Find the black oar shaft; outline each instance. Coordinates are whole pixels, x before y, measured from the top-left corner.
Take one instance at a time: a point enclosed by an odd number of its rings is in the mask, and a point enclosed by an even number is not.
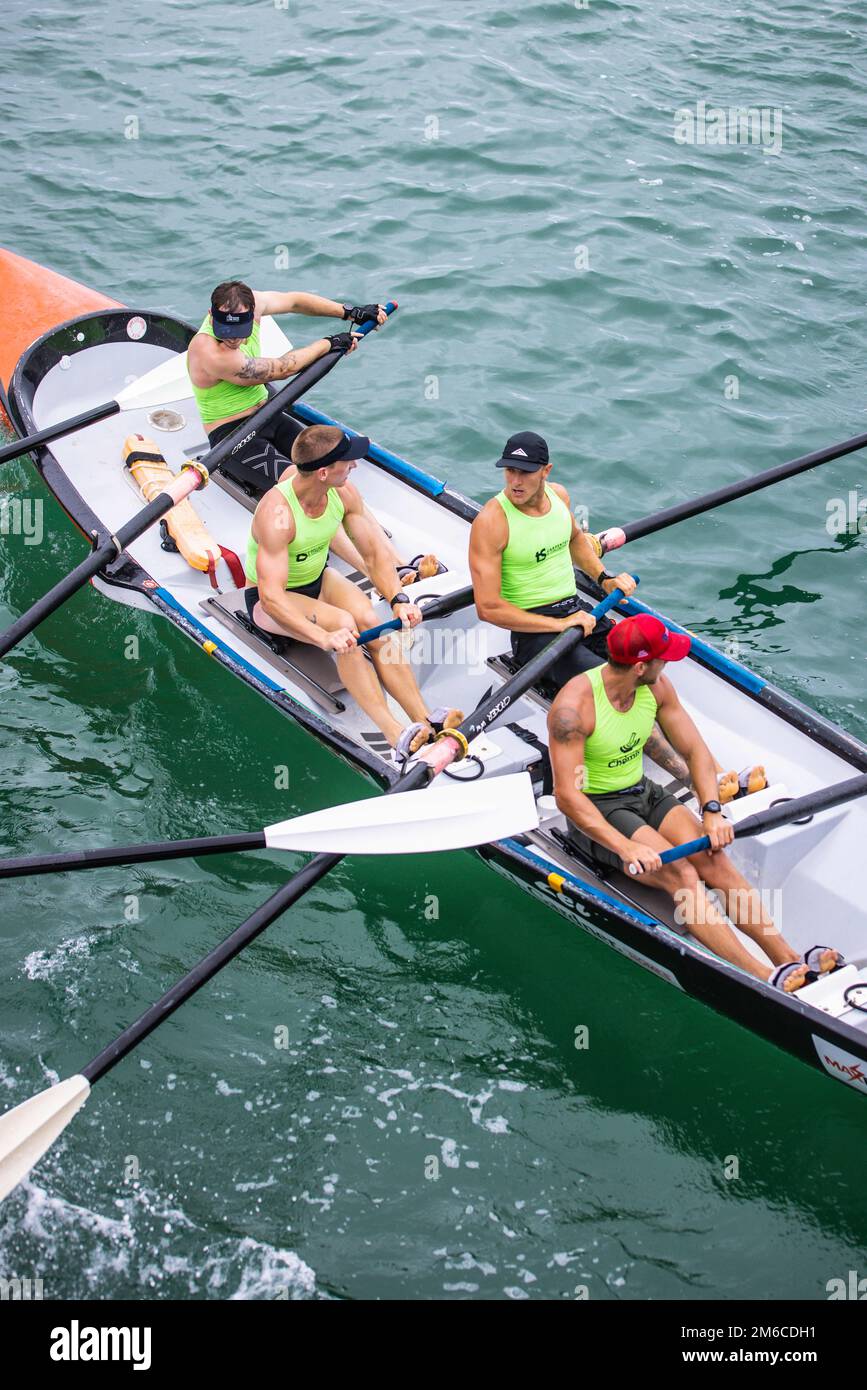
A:
[[[92,407],[85,412],[45,428],[31,435],[17,439],[0,448],[0,464],[22,455],[32,449],[77,431],[91,424],[110,417],[120,411],[120,406],[116,400],[98,406]]]
[[[0,860],[0,879],[97,868],[118,865],[164,861],[177,858],[194,857],[267,848],[264,832],[251,832],[226,835],[192,838],[174,841],[155,842],[93,850],[72,851],[51,855],[23,857]]]
[[[98,546],[93,553],[20,617],[0,637],[0,659],[93,577],[122,550],[141,535],[176,504],[168,493],[161,493],[117,532],[115,538],[110,538]],[[249,444],[275,415],[288,408],[329,372],[346,352],[338,347],[330,351],[292,378],[289,384],[261,405],[253,415],[243,419],[235,430],[200,460],[210,472],[215,471],[235,453]],[[362,326],[360,331],[363,336],[376,326],[372,322]]]
[[[584,639],[583,630],[578,626],[573,626],[560,633],[543,649],[497,690],[492,692],[488,705],[473,712],[459,728],[469,742],[481,733],[504,713],[506,709],[538,682],[552,664],[570,651]],[[616,589],[592,609],[592,616],[598,620],[624,598],[621,589]]]
[[[339,863],[344,856],[337,854],[318,854],[217,947],[206,955],[179,981],[82,1069],[82,1073],[93,1085],[152,1032],[167,1017],[177,1009]],[[422,764],[418,764],[385,794],[401,793],[425,786],[430,777],[430,769]]]
[[[760,490],[782,480],[867,447],[867,432],[848,440],[783,463],[756,475],[721,487],[689,501],[671,506],[614,529],[623,533],[627,542],[638,539],[728,502]]]
[[[107,564],[116,558],[125,545],[139,536],[169,510],[174,504],[172,498],[165,493],[161,493],[117,533],[117,546],[111,538],[95,548],[90,555],[70,572],[14,622],[0,637],[0,659],[18,643],[79,590]]]
[[[737,838],[763,833],[781,827],[805,816],[811,816],[858,798],[867,795],[867,774],[862,774],[843,782],[796,798],[783,801],[767,810],[745,818],[736,825],[735,833]]]

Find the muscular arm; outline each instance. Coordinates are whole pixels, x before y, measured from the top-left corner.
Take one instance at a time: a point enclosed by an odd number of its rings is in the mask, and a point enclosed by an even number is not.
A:
[[[572,531],[570,541],[570,553],[573,563],[595,582],[603,571],[604,567],[586,533],[582,531],[571,511],[570,497],[565,487],[557,483],[549,484],[569,510],[572,521]]]
[[[319,295],[302,292],[254,291],[257,313],[260,317],[266,315],[280,315],[294,313],[310,316],[320,316],[343,319],[343,304]]]
[[[401,590],[401,582],[386,545],[384,534],[370,516],[365,513],[363,501],[355,485],[347,483],[339,490],[345,509],[343,521],[345,530],[361,555],[367,575],[378,591],[388,601]]]
[[[253,520],[253,534],[258,543],[256,570],[260,601],[266,613],[289,632],[304,641],[320,647],[325,647],[323,630],[299,613],[295,604],[287,600],[286,585],[289,575],[288,546],[295,537],[295,523],[290,509],[277,491],[273,489],[260,503]]]
[[[599,578],[605,571],[605,567],[598,555],[588,533],[580,528],[572,514],[572,533],[570,541],[570,553],[573,563],[585,574],[595,582],[600,583],[605,593],[611,593],[614,588],[620,588],[627,597],[634,592],[636,585],[631,576],[624,572],[603,581]],[[561,484],[551,483],[552,487],[571,512],[571,505],[568,492]]]
[[[326,339],[318,339],[306,347],[293,349],[279,357],[247,357],[240,350],[225,352],[217,368],[221,380],[244,386],[286,379],[294,375],[330,351],[330,342]]]
[[[667,739],[688,765],[692,785],[701,804],[718,797],[718,785],[714,760],[694,722],[682,705],[670,680],[663,674],[652,689],[657,701],[657,721]]]
[[[476,608],[481,619],[502,628],[517,632],[549,632],[556,635],[563,630],[563,623],[557,619],[527,612],[504,599],[501,594],[502,574],[502,554],[508,542],[508,524],[499,504],[492,500],[484,507],[471,526],[469,549],[469,561]]]
[[[578,676],[568,683],[555,699],[548,716],[549,745],[554,781],[554,792],[558,808],[575,825],[589,837],[619,855],[629,857],[632,851],[630,841],[612,826],[582,790],[585,772],[584,755],[586,738],[595,730],[595,708],[590,685],[586,676]]]

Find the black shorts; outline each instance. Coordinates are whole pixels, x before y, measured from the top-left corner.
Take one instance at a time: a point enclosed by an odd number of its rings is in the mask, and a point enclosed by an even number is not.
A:
[[[607,635],[615,624],[609,619],[603,616],[590,636],[578,644],[547,671],[540,687],[558,691],[574,676],[603,663],[607,658]],[[523,666],[547,646],[559,634],[547,632],[533,633],[511,633],[512,653],[519,666]],[[555,617],[566,617],[578,611],[591,612],[592,605],[575,595],[554,603],[532,608],[528,612]]]
[[[322,573],[309,584],[286,591],[316,599],[320,597],[325,568]],[[260,596],[258,586],[248,586],[243,593],[249,617],[253,621],[253,611]]]
[[[638,829],[646,825],[657,830],[670,811],[681,804],[674,796],[650,778],[644,777],[640,782],[618,791],[588,796],[611,825],[630,840]],[[578,848],[600,865],[622,869],[622,861],[619,855],[590,838],[570,822],[569,835]]]
[[[225,462],[221,469],[225,475],[241,485],[252,496],[261,497],[276,483],[291,463],[291,450],[295,439],[305,426],[284,412],[280,412],[240,451]],[[246,423],[244,419],[236,419],[218,426],[209,433],[209,444],[212,448]],[[256,420],[254,414],[247,418],[252,423]]]

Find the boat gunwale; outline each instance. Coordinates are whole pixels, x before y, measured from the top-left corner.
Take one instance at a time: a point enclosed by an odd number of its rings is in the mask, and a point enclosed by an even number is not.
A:
[[[862,1031],[751,976],[674,933],[665,922],[613,896],[604,906],[594,896],[593,885],[576,874],[572,889],[585,914],[621,928],[616,938],[628,952],[644,955],[674,976],[684,993],[795,1055],[824,1074],[829,1074],[812,1042],[812,1036],[843,1044],[867,1063],[867,1035]],[[867,747],[833,722],[746,667],[741,668],[762,685],[754,690],[737,679],[737,665],[716,666],[696,650],[689,658],[808,737],[861,770],[867,770]],[[283,690],[270,690],[226,644],[212,653],[213,658],[351,765],[385,788],[397,781],[397,771]],[[126,551],[97,577],[109,586],[132,589],[146,597],[155,610],[201,647],[211,634],[186,608],[169,604],[160,592],[161,586]],[[8,391],[8,414],[19,429],[36,428],[30,408],[34,397],[21,393],[27,367],[47,340],[87,319],[141,315],[147,322],[164,317],[194,334],[196,330],[184,320],[150,311],[122,308],[96,311],[65,321],[36,340],[18,361]],[[94,525],[102,539],[110,534],[72,483],[50,448],[46,444],[31,452],[42,479],[75,525],[91,540],[86,527]],[[527,856],[519,842],[499,841],[476,847],[474,854],[518,877],[532,894],[544,888],[543,870]],[[469,523],[481,506],[443,483],[435,493],[368,454],[367,462]],[[552,891],[551,905],[589,935],[597,934],[583,919],[575,903]],[[578,586],[587,597],[597,598],[602,591],[588,577],[576,571]],[[785,1041],[769,1024],[782,1016],[787,1020]],[[673,966],[678,962],[690,979],[685,983]],[[306,406],[295,417],[310,413],[330,419]],[[417,476],[421,471],[394,455]],[[597,928],[611,945],[612,932]],[[703,987],[706,980],[714,980],[714,990]],[[83,343],[77,351],[95,345]]]

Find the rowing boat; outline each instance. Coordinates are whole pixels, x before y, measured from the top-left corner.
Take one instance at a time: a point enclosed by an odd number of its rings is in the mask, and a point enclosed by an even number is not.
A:
[[[537,798],[540,826],[527,834],[483,845],[475,851],[496,871],[629,959],[856,1090],[867,1093],[867,922],[855,880],[867,819],[862,801],[851,802],[732,845],[731,857],[761,891],[786,937],[799,951],[827,941],[846,955],[846,967],[789,996],[711,954],[678,923],[669,898],[615,871],[602,873],[566,842],[565,824],[547,790],[547,700],[537,691],[505,703],[494,723],[472,747],[474,759],[449,769],[453,782],[529,771]],[[397,778],[385,742],[344,691],[330,656],[303,644],[267,639],[252,630],[230,558],[243,552],[257,491],[224,473],[193,497],[195,521],[215,541],[228,562],[195,569],[165,524],[142,535],[93,579],[97,590],[112,599],[167,619],[210,657],[363,774],[387,789]],[[771,774],[771,786],[731,804],[735,821],[867,771],[867,746],[702,640],[694,638],[689,658],[668,672],[682,700],[724,766],[748,765],[759,748]],[[186,349],[194,328],[171,315],[95,300],[80,286],[86,312],[68,313],[75,296],[65,288],[55,320],[37,339],[11,358],[8,343],[0,356],[5,409],[20,434],[33,432],[85,410]],[[124,460],[125,440],[135,434],[155,445],[173,472],[208,449],[191,392],[168,409],[127,411],[41,447],[32,455],[44,483],[90,542],[111,538],[141,502]],[[434,549],[446,572],[418,582],[413,593],[423,605],[468,585],[467,533],[479,506],[452,486],[373,443],[354,477],[368,503],[406,558]],[[511,671],[508,637],[467,608],[418,628],[411,655],[429,706],[492,704]],[[0,281],[11,294],[25,267],[31,280],[34,266],[0,252]],[[384,621],[392,615],[364,578],[334,556],[331,562],[366,590]],[[297,425],[338,422],[300,401],[288,413]],[[695,809],[690,791],[648,761],[648,772]],[[273,323],[269,351],[285,350],[288,343]],[[656,611],[633,598],[620,606],[624,613]],[[578,576],[585,593],[599,597],[591,582]],[[747,948],[764,960],[754,943],[740,936]]]

